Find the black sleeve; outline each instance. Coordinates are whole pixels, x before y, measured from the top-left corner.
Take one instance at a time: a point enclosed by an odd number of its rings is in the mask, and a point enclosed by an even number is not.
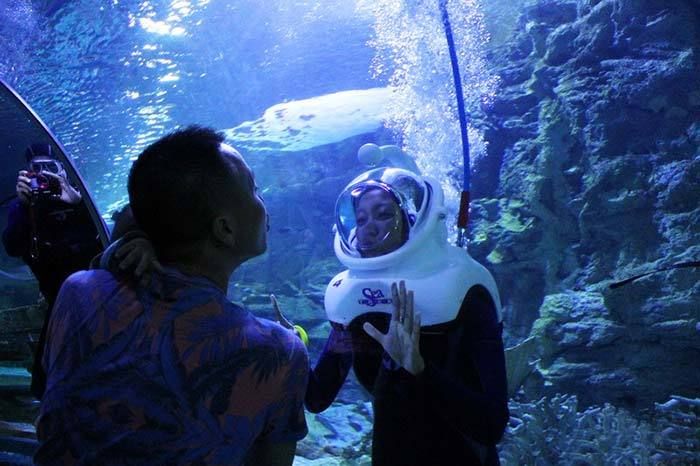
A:
[[[351,341],[348,330],[344,330],[333,327],[315,367],[309,371],[309,379],[305,399],[305,406],[311,413],[318,413],[327,409],[334,400],[346,378],[352,363],[352,350]]]
[[[426,394],[425,373],[415,376],[393,362],[385,352],[373,390],[374,419],[372,437],[372,464],[411,466],[422,464],[422,450],[426,445],[426,440],[423,436],[426,412],[423,408]]]
[[[449,347],[450,354],[455,356],[443,369],[428,361],[424,372],[420,378],[425,385],[425,393],[433,409],[437,410],[448,422],[480,443],[491,445],[499,442],[506,428],[509,416],[505,359],[502,337],[502,323],[498,321],[495,307],[488,293],[482,289],[472,289],[465,298],[460,311],[460,320],[456,326],[448,331]]]
[[[10,256],[15,257],[20,257],[26,254],[29,250],[31,233],[30,228],[28,210],[16,199],[10,205],[8,215],[7,226],[3,233],[2,238],[6,253]]]

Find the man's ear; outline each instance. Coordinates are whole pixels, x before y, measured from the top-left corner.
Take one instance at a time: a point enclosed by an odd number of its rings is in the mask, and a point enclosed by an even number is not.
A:
[[[219,215],[212,220],[212,233],[216,241],[222,244],[233,248],[236,246],[238,233],[238,226],[235,218],[229,215]]]

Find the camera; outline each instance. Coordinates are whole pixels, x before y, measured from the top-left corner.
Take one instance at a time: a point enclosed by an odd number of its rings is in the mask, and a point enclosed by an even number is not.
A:
[[[26,175],[30,180],[30,185],[32,196],[45,197],[51,197],[60,196],[61,192],[61,188],[60,181],[57,179],[40,173],[30,172]]]

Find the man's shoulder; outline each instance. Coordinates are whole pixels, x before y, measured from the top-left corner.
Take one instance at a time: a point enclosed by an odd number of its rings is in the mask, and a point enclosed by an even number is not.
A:
[[[72,273],[65,281],[63,285],[78,288],[100,286],[108,285],[112,284],[116,286],[118,282],[116,276],[107,270],[101,269],[92,269],[88,270],[82,270]]]
[[[63,302],[68,299],[72,300],[78,298],[81,302],[97,300],[99,296],[103,296],[111,294],[111,292],[121,285],[116,276],[107,270],[95,269],[89,270],[81,270],[73,273],[65,280],[60,289],[57,301]]]

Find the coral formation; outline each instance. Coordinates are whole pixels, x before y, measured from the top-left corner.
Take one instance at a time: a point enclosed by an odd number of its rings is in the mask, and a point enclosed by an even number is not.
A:
[[[576,395],[556,395],[531,402],[520,402],[514,401],[510,402],[511,417],[510,424],[500,448],[501,461],[504,466],[531,465],[541,466],[556,465],[633,465],[637,466],[668,465],[692,465],[700,462],[700,400],[674,397],[668,402],[657,406],[656,412],[646,418],[638,418],[623,408],[617,408],[609,404],[580,410]]]
[[[685,269],[651,275],[617,290],[606,289],[612,281],[700,257],[697,239],[700,234],[700,155],[699,148],[700,82],[700,18],[697,0],[676,1],[671,9],[664,1],[602,0],[540,0],[523,9],[513,38],[491,51],[490,58],[502,82],[492,105],[483,109],[482,123],[488,154],[474,163],[472,255],[489,266],[498,281],[504,307],[506,338],[511,345],[531,335],[538,337],[543,359],[539,366],[546,390],[531,392],[537,397],[557,391],[576,394],[583,405],[601,405],[606,402],[631,409],[647,407],[674,394],[697,397],[700,378],[697,368],[700,289],[697,270]]]

